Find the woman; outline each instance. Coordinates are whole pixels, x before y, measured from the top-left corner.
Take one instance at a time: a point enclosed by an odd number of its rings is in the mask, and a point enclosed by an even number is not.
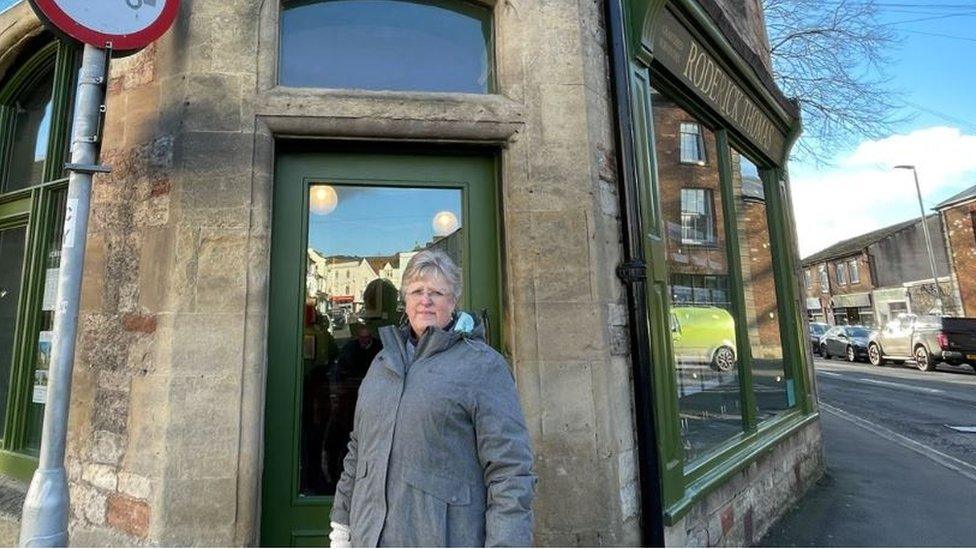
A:
[[[484,328],[465,313],[454,311],[461,293],[460,271],[446,254],[438,251],[421,251],[410,260],[404,272],[400,291],[406,307],[407,323],[401,327],[387,326],[379,329],[383,350],[376,356],[360,388],[353,429],[332,510],[332,547],[419,546],[528,546],[532,544],[534,482],[532,452],[514,381],[503,357],[484,343]]]

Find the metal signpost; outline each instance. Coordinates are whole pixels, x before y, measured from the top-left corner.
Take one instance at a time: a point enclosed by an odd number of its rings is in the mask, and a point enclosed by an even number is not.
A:
[[[24,547],[67,547],[69,498],[64,460],[71,384],[91,190],[92,174],[110,169],[97,163],[110,51],[131,51],[145,47],[164,33],[176,17],[179,0],[31,0],[32,7],[49,28],[61,35],[85,44],[75,99],[70,162],[65,167],[70,171],[65,218],[48,388],[48,401],[45,408],[39,462],[25,499],[21,524],[20,545]]]

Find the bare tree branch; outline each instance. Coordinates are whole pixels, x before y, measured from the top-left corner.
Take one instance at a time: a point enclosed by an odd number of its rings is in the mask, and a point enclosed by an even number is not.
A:
[[[896,34],[880,22],[876,0],[763,0],[775,80],[786,94],[799,99],[805,132],[794,151],[794,159],[814,160],[817,164],[827,164],[840,151],[866,138],[877,138],[890,135],[905,118],[899,114],[900,92],[893,87],[885,71],[890,52],[896,45]]]

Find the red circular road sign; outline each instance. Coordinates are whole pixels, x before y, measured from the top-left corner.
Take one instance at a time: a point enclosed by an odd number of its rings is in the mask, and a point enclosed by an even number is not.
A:
[[[165,33],[175,19],[179,6],[179,0],[30,0],[37,14],[57,30],[76,40],[101,48],[110,47],[115,50],[133,50],[145,47]]]

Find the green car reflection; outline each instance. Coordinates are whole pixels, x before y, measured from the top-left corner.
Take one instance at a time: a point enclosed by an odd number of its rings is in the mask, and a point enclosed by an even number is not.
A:
[[[715,370],[722,372],[732,371],[735,367],[737,354],[735,342],[735,323],[730,313],[723,309],[711,306],[678,306],[671,309],[671,328],[674,355],[679,364],[690,362],[708,364]]]

